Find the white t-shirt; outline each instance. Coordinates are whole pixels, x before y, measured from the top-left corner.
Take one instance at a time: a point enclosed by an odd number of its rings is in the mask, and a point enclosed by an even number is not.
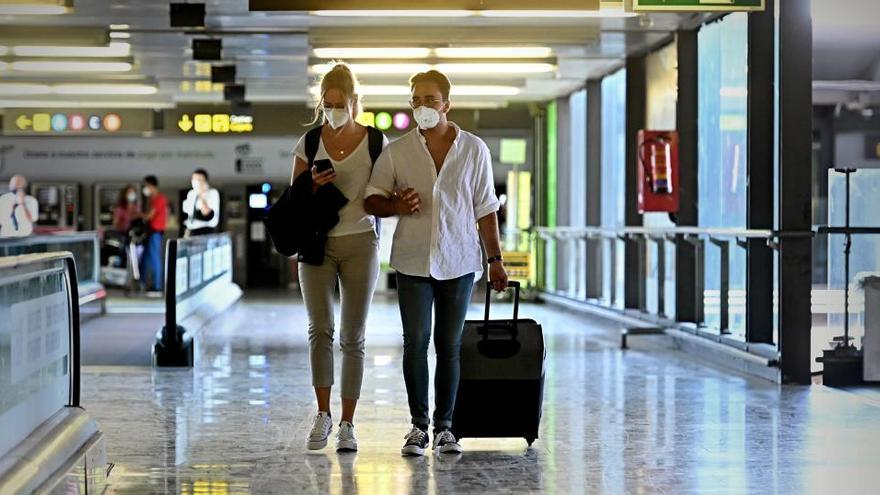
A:
[[[195,190],[190,190],[187,195],[182,207],[184,213],[188,215],[185,221],[185,225],[187,229],[192,230],[203,228],[215,228],[219,225],[220,219],[220,196],[218,191],[213,188],[209,188],[205,195],[207,205],[214,213],[213,217],[209,220],[200,220],[195,217],[196,209],[200,210],[202,205]]]
[[[375,229],[375,218],[364,211],[364,193],[366,186],[369,181],[373,165],[369,153],[369,134],[366,134],[353,152],[341,160],[336,160],[329,156],[321,139],[314,160],[330,159],[336,174],[336,179],[333,183],[349,201],[339,212],[339,222],[328,234],[329,238],[368,232]],[[294,155],[309,163],[305,151],[305,133],[299,140],[294,149]],[[389,144],[386,137],[383,142],[383,148]]]
[[[33,196],[25,196],[24,207],[17,206],[17,199],[15,193],[8,193],[0,196],[0,237],[23,237],[33,234],[33,223],[26,218],[24,208],[29,212],[32,219],[36,220],[38,217],[38,202]]]
[[[420,212],[413,215],[400,217],[394,236],[390,266],[407,275],[449,280],[475,272],[475,280],[479,280],[483,272],[482,255],[477,227],[478,220],[497,211],[501,205],[495,194],[491,155],[487,145],[478,137],[456,126],[457,134],[438,175],[423,135],[416,128],[388,146],[377,161],[366,193],[367,197],[377,195],[389,198],[394,189],[413,188],[419,194],[421,202]]]

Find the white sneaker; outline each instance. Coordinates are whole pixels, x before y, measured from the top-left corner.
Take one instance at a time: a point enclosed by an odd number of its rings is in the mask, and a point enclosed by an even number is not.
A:
[[[339,425],[339,429],[337,433],[336,442],[336,448],[337,452],[356,452],[358,449],[356,436],[354,431],[354,427],[350,422],[342,421]]]
[[[307,448],[310,450],[316,450],[323,449],[327,445],[329,436],[332,430],[332,420],[328,412],[320,412],[315,416],[307,441]]]
[[[428,433],[414,426],[406,436],[405,435],[406,442],[401,451],[402,455],[409,456],[423,456],[428,444]]]
[[[453,434],[448,430],[444,430],[435,434],[432,448],[440,453],[444,453],[459,454],[463,452],[463,448],[457,441]]]

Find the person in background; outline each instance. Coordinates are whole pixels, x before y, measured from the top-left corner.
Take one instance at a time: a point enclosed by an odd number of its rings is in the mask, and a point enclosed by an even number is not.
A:
[[[15,175],[9,181],[9,192],[0,196],[0,237],[23,237],[33,234],[34,224],[39,216],[37,199],[27,194],[27,179],[21,175]]]
[[[164,236],[168,215],[168,201],[165,195],[158,190],[158,180],[154,175],[144,177],[143,194],[147,199],[146,210],[140,217],[147,223],[148,233],[144,248],[142,265],[143,269],[144,280],[147,284],[148,296],[161,297],[162,293],[163,277],[162,253]]]
[[[191,176],[191,183],[192,187],[183,203],[182,212],[186,229],[185,237],[210,234],[216,232],[220,221],[220,195],[218,191],[210,186],[208,174],[204,169],[196,169]]]
[[[126,235],[130,229],[133,221],[138,218],[140,213],[138,207],[138,193],[135,185],[127,184],[119,193],[118,200],[112,211],[113,215],[113,230]]]

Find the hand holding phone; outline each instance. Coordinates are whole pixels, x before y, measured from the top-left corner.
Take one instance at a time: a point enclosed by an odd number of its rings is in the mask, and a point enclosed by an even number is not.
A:
[[[333,170],[333,166],[331,160],[327,159],[319,159],[314,161],[314,166],[318,174],[324,173],[329,170]]]
[[[323,186],[332,182],[336,177],[335,171],[330,160],[328,159],[322,159],[318,160],[315,160],[311,171],[312,173],[313,184],[315,188]]]

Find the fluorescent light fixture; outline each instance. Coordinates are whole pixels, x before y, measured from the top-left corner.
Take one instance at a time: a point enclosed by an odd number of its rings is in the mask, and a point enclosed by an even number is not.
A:
[[[39,84],[15,83],[0,83],[0,96],[36,95],[47,95],[51,93],[51,89],[49,85]]]
[[[370,74],[407,74],[407,75],[430,70],[431,66],[427,64],[387,64],[378,63],[374,64],[349,64],[349,66],[354,73],[359,75]],[[315,74],[325,74],[332,69],[333,64],[318,64],[310,67],[310,71]]]
[[[151,95],[155,94],[159,91],[155,86],[134,84],[59,84],[52,87],[53,94],[66,95]]]
[[[520,89],[512,86],[480,85],[452,85],[451,92],[451,96],[513,96],[519,94]],[[409,96],[411,93],[410,87],[406,85],[363,85],[360,89],[359,94],[363,96]],[[320,93],[320,87],[314,86],[309,89],[310,93],[316,96]]]
[[[635,17],[640,14],[632,12],[627,12],[621,8],[604,8],[598,11],[584,10],[490,10],[480,11],[480,15],[487,17],[500,18],[626,18]]]
[[[130,39],[131,35],[130,33],[126,32],[115,31],[111,31],[108,36],[112,39]]]
[[[130,29],[130,25],[128,24],[110,24],[108,29],[115,30],[125,30]]]
[[[318,58],[327,59],[360,59],[364,58],[387,59],[393,59],[397,58],[406,59],[415,59],[429,57],[431,54],[431,49],[427,48],[407,47],[373,47],[369,48],[359,47],[352,47],[348,48],[314,48],[313,55]]]
[[[475,11],[463,10],[320,10],[311,12],[311,15],[327,17],[467,17],[475,15]]]
[[[554,64],[542,63],[442,63],[436,65],[436,69],[442,72],[450,74],[531,74],[554,72],[555,68]]]
[[[744,86],[727,86],[720,89],[720,97],[737,98],[744,98],[748,96],[748,88]]]
[[[132,70],[132,64],[125,62],[107,62],[63,61],[18,61],[11,64],[13,70],[23,72],[126,72]]]
[[[130,55],[130,44],[125,42],[110,42],[108,46],[34,46],[26,45],[13,47],[13,51],[14,55],[24,57],[125,57]]]
[[[23,2],[21,3],[0,3],[0,15],[58,15],[67,13],[68,9],[62,5],[54,4],[36,4]]]
[[[8,68],[8,64],[5,62],[0,61],[0,71],[4,71]]]
[[[1,45],[0,46],[0,56],[4,56],[8,54],[9,50],[8,47]]]
[[[434,51],[437,56],[441,58],[546,58],[551,57],[553,52],[551,48],[547,47],[534,46],[514,47],[510,46],[508,47],[456,47],[436,48]]]

